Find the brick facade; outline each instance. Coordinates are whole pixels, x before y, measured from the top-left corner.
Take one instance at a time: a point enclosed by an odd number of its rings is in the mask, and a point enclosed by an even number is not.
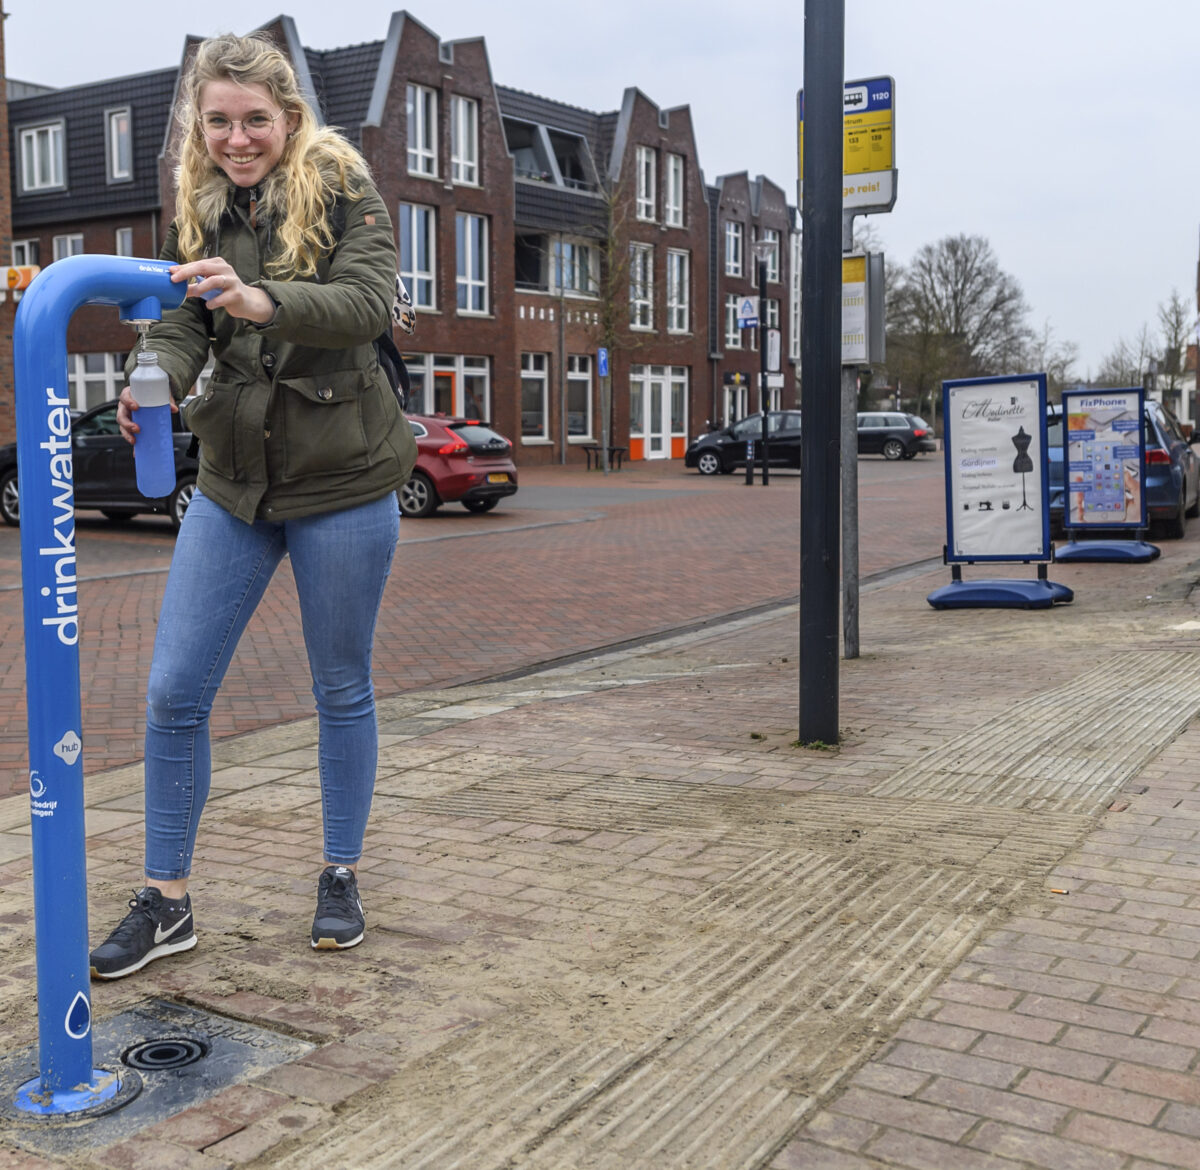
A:
[[[757,330],[747,329],[735,332],[739,344],[731,347],[726,317],[728,298],[759,295],[758,269],[753,250],[754,241],[764,239],[764,231],[774,231],[779,241],[776,279],[768,279],[766,297],[778,305],[778,326],[781,331],[781,363],[785,382],[779,394],[779,406],[786,408],[798,405],[798,370],[790,360],[792,336],[791,293],[793,280],[791,239],[793,216],[782,189],[762,175],[752,181],[746,172],[720,177],[710,192],[710,207],[715,229],[716,311],[714,349],[721,352],[715,363],[714,392],[718,421],[723,425],[759,407],[758,386],[761,360]],[[734,228],[732,242],[729,225]]]
[[[516,458],[523,463],[583,462],[583,445],[600,441],[607,420],[610,444],[626,448],[630,458],[678,458],[713,411],[722,338],[713,336],[710,208],[688,106],[664,111],[636,88],[625,91],[619,110],[600,115],[495,85],[483,39],[446,42],[404,11],[392,15],[384,41],[325,51],[303,48],[291,18],[281,16],[265,29],[293,59],[303,87],[327,121],[340,127],[367,157],[402,241],[427,224],[434,254],[415,336],[398,338],[417,386],[414,409],[484,416],[514,441]],[[132,227],[134,255],[156,255],[173,208],[170,110],[177,97],[178,69],[161,71],[63,91],[31,90],[7,103],[25,125],[58,117],[65,125],[68,161],[66,190],[25,196],[11,178],[19,238],[37,241],[42,263],[51,261],[54,236],[82,232],[85,252],[112,253],[116,228]],[[115,101],[132,104],[138,182],[121,191],[103,183],[102,119]],[[108,309],[85,308],[72,319],[67,343],[72,354],[115,354],[130,348],[133,338]],[[474,118],[478,146],[473,176],[452,163],[455,116]],[[460,273],[460,238],[485,226],[486,296],[481,299],[479,272]],[[573,250],[589,252],[595,275],[590,287],[561,287],[556,264]],[[756,216],[787,233],[787,206],[778,187],[757,179],[763,206]],[[430,106],[433,142],[409,141],[409,87]],[[642,323],[631,323],[631,247],[647,265]],[[523,408],[522,355],[538,366],[546,391],[535,412]],[[518,141],[531,134],[553,155],[548,174],[529,168]],[[0,367],[0,440],[11,437],[11,366]],[[595,351],[606,343],[610,351],[610,413],[605,420]],[[638,165],[653,168],[653,197],[638,210]],[[686,270],[686,296],[668,304],[668,284]],[[517,270],[540,248],[544,253],[539,279]],[[6,164],[16,130],[1,135]],[[197,42],[188,37],[180,57],[185,63]],[[11,256],[11,235],[4,224],[3,253]]]

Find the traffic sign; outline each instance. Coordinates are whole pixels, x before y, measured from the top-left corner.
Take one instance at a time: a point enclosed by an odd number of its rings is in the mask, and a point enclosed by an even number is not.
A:
[[[600,347],[597,352],[598,366],[598,376],[603,377],[607,377],[609,373],[608,360],[608,348]]]
[[[757,327],[759,323],[759,298],[755,296],[743,296],[737,300],[737,322],[738,328],[750,328]]]

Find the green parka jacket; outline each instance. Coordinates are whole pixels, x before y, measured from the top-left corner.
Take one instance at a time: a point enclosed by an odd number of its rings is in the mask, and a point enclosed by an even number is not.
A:
[[[372,186],[354,201],[343,195],[345,231],[334,250],[319,262],[316,276],[289,280],[271,279],[265,265],[277,243],[271,221],[271,202],[258,201],[255,227],[251,225],[250,192],[216,176],[229,190],[214,233],[207,233],[207,255],[225,258],[244,283],[264,289],[278,305],[274,320],[262,327],[192,297],[151,329],[145,346],[155,351],[178,400],[189,392],[212,350],[216,367],[203,393],[184,402],[184,424],[200,441],[199,489],[247,524],[257,518],[278,521],[372,502],[406,483],[416,459],[416,442],[374,354],[373,340],[391,326],[397,249],[385,204]],[[175,223],[171,224],[159,259],[179,263]],[[126,373],[136,365],[136,353],[131,353]],[[274,205],[282,203],[276,186]]]

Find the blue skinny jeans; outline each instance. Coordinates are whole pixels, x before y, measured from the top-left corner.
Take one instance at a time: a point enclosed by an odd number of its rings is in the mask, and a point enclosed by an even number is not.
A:
[[[209,793],[211,774],[209,719],[212,704],[242,634],[285,553],[291,558],[319,723],[318,755],[326,863],[353,864],[359,860],[375,782],[378,742],[371,660],[376,619],[398,539],[399,513],[394,493],[366,505],[276,523],[257,520],[249,526],[197,491],[179,531],[163,597],[148,685],[145,762],[146,876],[160,881],[189,877],[198,824]]]

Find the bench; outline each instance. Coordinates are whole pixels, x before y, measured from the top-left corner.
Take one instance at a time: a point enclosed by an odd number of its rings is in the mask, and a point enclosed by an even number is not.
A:
[[[585,452],[588,470],[603,468],[603,462],[602,453],[604,449],[601,444],[581,444],[581,449]],[[607,448],[609,464],[614,470],[620,470],[622,460],[627,451],[627,447],[619,446],[611,446]]]

